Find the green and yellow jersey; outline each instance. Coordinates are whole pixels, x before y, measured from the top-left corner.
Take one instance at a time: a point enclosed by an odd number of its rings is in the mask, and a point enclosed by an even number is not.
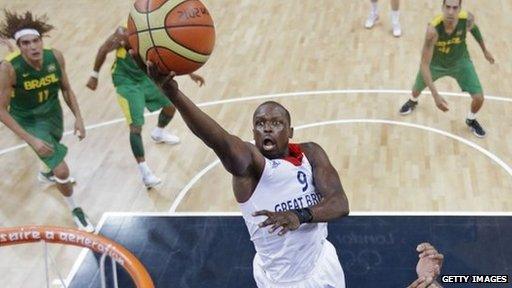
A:
[[[446,33],[443,23],[443,16],[441,15],[436,16],[429,24],[436,29],[439,38],[435,44],[433,56],[431,63],[432,65],[444,67],[451,67],[458,64],[461,59],[469,59],[469,53],[467,49],[466,40],[468,17],[468,11],[461,11],[458,16],[458,22],[454,30],[451,34]]]
[[[116,52],[116,58],[111,70],[112,74],[113,82],[115,86],[126,84],[133,81],[138,82],[142,80],[148,78],[144,71],[141,70],[131,55],[127,51],[124,47],[119,47]]]
[[[56,111],[60,111],[60,104],[58,98],[60,88],[62,73],[59,63],[51,49],[43,49],[43,64],[41,70],[37,70],[26,62],[19,51],[10,54],[5,58],[13,66],[16,76],[16,84],[14,85],[9,108],[10,114],[18,118],[29,118],[41,116],[45,116]]]

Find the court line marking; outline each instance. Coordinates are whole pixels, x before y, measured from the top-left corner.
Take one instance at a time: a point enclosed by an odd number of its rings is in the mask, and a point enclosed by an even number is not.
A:
[[[259,95],[226,99],[213,101],[210,101],[197,104],[198,107],[204,107],[241,102],[264,99],[304,96],[348,94],[411,94],[410,90],[375,89],[374,89],[342,89],[338,90],[327,90],[313,91],[291,92]],[[86,126],[87,131],[111,125],[125,121],[125,118],[119,118]],[[29,146],[25,143],[0,150],[0,156],[19,149]],[[509,98],[501,96],[494,96],[490,95],[484,97],[488,100],[503,101],[512,103],[512,98]],[[470,96],[466,93],[444,92],[440,92],[441,95],[455,97],[470,98]],[[154,112],[144,114],[145,117],[158,114],[159,110]],[[64,136],[73,135],[73,131],[65,131]],[[424,91],[423,94],[431,94],[431,91]]]
[[[469,140],[445,131],[427,126],[411,123],[391,120],[377,119],[338,119],[340,120],[335,120],[312,123],[294,127],[295,131],[319,126],[341,124],[367,123],[376,124],[383,124],[403,126],[407,127],[420,129],[425,131],[432,132],[445,136],[458,141],[482,153],[500,166],[512,177],[512,168],[497,156],[491,152]],[[177,208],[192,186],[205,174],[220,162],[219,158],[204,168],[192,178],[182,190],[178,194],[168,212],[175,212]]]
[[[484,216],[512,216],[512,212],[480,212],[466,211],[444,212],[437,212],[425,211],[421,212],[415,211],[406,211],[402,212],[398,211],[351,211],[349,216]],[[204,211],[187,211],[185,212],[107,212],[103,213],[102,219],[112,217],[146,216],[149,217],[195,217],[193,216],[202,217],[211,217],[220,216],[218,217],[242,216],[242,212],[224,211],[212,211],[208,212]],[[101,229],[98,224],[99,230]]]

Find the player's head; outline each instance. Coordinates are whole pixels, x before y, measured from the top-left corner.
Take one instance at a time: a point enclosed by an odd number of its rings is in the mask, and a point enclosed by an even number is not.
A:
[[[442,11],[443,11],[444,21],[451,22],[456,20],[461,9],[462,0],[443,0]]]
[[[289,139],[293,137],[293,129],[291,126],[291,120],[289,112],[285,107],[278,103],[273,101],[267,101],[258,106],[253,115],[253,135],[256,146],[265,157],[272,159],[283,157],[287,151]]]
[[[15,39],[16,42],[22,54],[30,60],[35,61],[42,59],[43,49],[42,37],[48,32],[53,29],[53,26],[46,23],[47,17],[44,15],[40,17],[34,17],[30,11],[19,14],[4,9],[4,22],[0,24],[0,35],[9,38]]]

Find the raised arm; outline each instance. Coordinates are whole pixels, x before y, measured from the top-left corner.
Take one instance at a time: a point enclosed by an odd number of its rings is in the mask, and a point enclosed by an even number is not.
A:
[[[430,66],[435,48],[435,44],[438,38],[437,31],[430,24],[427,29],[427,30],[423,47],[421,60],[420,69],[425,85],[429,88],[434,99],[437,107],[444,112],[448,111],[448,105],[446,101],[440,96],[433,82]]]
[[[67,105],[70,109],[74,115],[76,120],[74,126],[74,132],[78,137],[81,141],[86,135],[86,133],[82,117],[80,110],[75,93],[72,89],[67,75],[64,58],[61,52],[55,49],[53,49],[54,54],[58,61],[61,69],[62,74],[61,83],[61,90],[65,101]]]
[[[167,79],[159,81],[164,92],[176,108],[191,131],[216,153],[226,170],[234,176],[243,177],[251,177],[260,174],[264,166],[264,161],[263,157],[252,144],[243,141],[239,138],[229,133],[224,129],[210,117],[196,106],[188,97],[178,90],[177,84],[174,79]],[[153,70],[149,75],[156,73],[154,68],[151,64],[149,68]]]
[[[125,32],[125,28],[120,27],[110,36],[107,39],[101,46],[98,50],[95,60],[93,70],[86,86],[92,90],[96,90],[98,83],[98,78],[99,72],[101,68],[105,61],[107,54],[117,49],[122,46],[126,45],[126,41],[127,41]]]
[[[53,150],[51,146],[43,141],[32,136],[15,121],[9,113],[8,108],[10,104],[11,96],[16,77],[14,69],[10,63],[6,61],[2,61],[0,64],[0,121],[4,124],[19,137],[23,139],[28,145],[32,146],[36,153],[42,156],[48,156],[52,154]]]
[[[467,29],[473,36],[478,43],[486,59],[492,64],[496,61],[495,60],[491,53],[488,51],[486,47],[481,33],[479,28],[476,24],[474,15],[472,13],[468,13],[468,20]]]
[[[322,200],[316,205],[309,207],[312,215],[311,222],[326,222],[349,214],[349,205],[347,197],[343,189],[338,173],[332,165],[325,151],[317,143],[309,142],[301,145],[312,165],[313,175],[316,191],[322,196]]]

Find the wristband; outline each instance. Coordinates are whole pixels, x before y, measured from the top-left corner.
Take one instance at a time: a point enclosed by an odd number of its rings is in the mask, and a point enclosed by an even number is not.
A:
[[[93,70],[90,74],[91,77],[98,79],[99,75],[99,72]]]
[[[303,209],[298,209],[290,210],[297,215],[301,224],[304,223],[309,223],[313,220],[313,216],[311,212],[310,208],[301,208]]]

